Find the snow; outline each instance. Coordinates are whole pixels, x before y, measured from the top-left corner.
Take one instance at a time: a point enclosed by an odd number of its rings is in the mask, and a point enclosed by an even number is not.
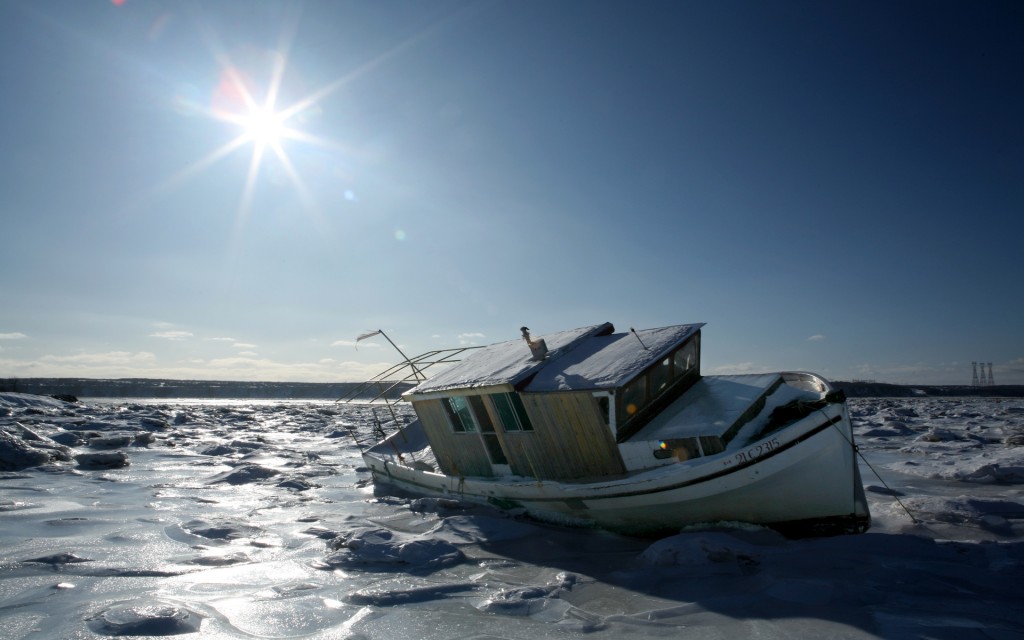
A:
[[[72,403],[21,394],[0,394],[0,613],[4,639],[94,638],[166,636],[216,638],[622,638],[946,638],[958,640],[1024,638],[1022,583],[1024,568],[1024,400],[973,398],[858,399],[850,401],[874,523],[867,534],[791,541],[770,530],[735,522],[707,523],[658,540],[625,537],[599,530],[555,527],[449,499],[376,494],[348,430],[368,430],[373,423],[370,407],[319,402],[123,403]]]
[[[611,328],[610,324],[597,325],[564,331],[533,338],[537,340],[543,340],[549,350],[548,358],[543,361],[534,360],[530,347],[521,339],[492,344],[475,350],[457,364],[431,376],[429,380],[420,384],[412,393],[421,394],[443,391],[455,388],[477,388],[499,385],[514,385],[545,366],[593,335]]]
[[[539,372],[525,389],[531,392],[543,392],[557,390],[582,390],[605,389],[621,386],[697,332],[704,324],[688,324],[592,337]]]

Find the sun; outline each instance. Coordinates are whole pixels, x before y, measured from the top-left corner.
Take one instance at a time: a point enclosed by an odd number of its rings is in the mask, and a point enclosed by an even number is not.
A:
[[[226,60],[221,73],[221,78],[215,97],[216,105],[212,112],[213,117],[240,129],[237,136],[229,145],[242,146],[251,142],[257,155],[269,146],[279,157],[285,156],[281,145],[285,139],[301,137],[301,132],[288,123],[310,106],[307,101],[283,109],[278,106],[284,69],[284,59],[277,63],[270,65],[272,69],[268,84],[260,90],[260,83],[253,80],[252,74],[241,70]]]
[[[324,219],[319,204],[300,174],[304,163],[308,168],[308,160],[325,154],[352,154],[349,147],[315,132],[324,112],[322,105],[329,96],[395,53],[387,54],[312,90],[307,88],[300,74],[288,71],[291,46],[295,37],[297,19],[285,26],[279,46],[267,49],[259,46],[246,46],[229,53],[220,43],[216,32],[208,29],[204,31],[217,72],[211,79],[207,91],[189,84],[174,97],[175,109],[187,116],[198,115],[224,124],[229,132],[226,140],[172,175],[155,189],[156,193],[170,192],[229,156],[249,154],[248,167],[241,182],[241,192],[236,213],[236,230],[241,230],[258,200],[256,190],[262,173],[272,165],[274,171],[271,183],[274,188],[289,185],[307,214],[318,225]]]
[[[305,130],[311,118],[319,113],[319,103],[343,84],[343,80],[338,80],[296,100],[285,102],[285,96],[296,92],[285,90],[284,78],[288,59],[286,47],[284,52],[270,51],[260,56],[251,55],[241,63],[237,63],[224,53],[214,56],[220,68],[218,81],[212,89],[209,105],[196,105],[196,112],[228,125],[234,136],[168,180],[168,188],[209,167],[227,156],[250,149],[251,155],[236,216],[240,223],[245,220],[254,201],[254,192],[263,167],[268,162],[276,163],[311,213],[315,213],[316,203],[303,182],[289,152],[300,154],[304,145],[333,149],[336,145]]]
[[[273,108],[257,107],[250,110],[248,114],[240,117],[238,123],[241,127],[244,135],[250,140],[257,145],[277,147],[288,137],[289,131],[285,121],[285,113],[275,112]]]

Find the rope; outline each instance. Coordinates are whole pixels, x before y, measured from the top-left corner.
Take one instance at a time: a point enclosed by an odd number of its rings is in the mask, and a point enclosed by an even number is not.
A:
[[[871,464],[867,460],[862,453],[857,445],[854,445],[854,450],[860,458],[889,492],[895,500],[906,513],[913,523],[920,525],[924,523],[916,518],[910,510],[899,498],[896,491],[889,487],[888,485]]]
[[[832,426],[837,429],[842,438],[848,442],[857,455],[871,471],[900,506],[907,514],[913,523],[917,525],[924,525],[923,521],[918,520],[910,510],[899,498],[896,491],[891,488],[866,458],[860,450],[859,446],[852,441],[852,423],[847,414],[847,418],[851,424],[851,437],[848,438],[844,432],[839,428],[838,423],[833,423]],[[816,409],[822,413],[825,417],[831,419],[823,408]]]

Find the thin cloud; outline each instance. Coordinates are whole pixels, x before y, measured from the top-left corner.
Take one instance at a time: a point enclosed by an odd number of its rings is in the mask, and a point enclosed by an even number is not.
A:
[[[178,341],[187,339],[193,337],[193,333],[187,331],[173,330],[168,331],[161,331],[150,334],[148,336],[162,339]]]
[[[477,332],[471,332],[469,333],[463,333],[458,335],[458,341],[460,345],[473,345],[477,344],[477,340],[485,338],[485,334]]]
[[[99,353],[81,353],[68,356],[48,355],[43,356],[39,359],[45,363],[84,366],[138,365],[155,362],[155,354],[148,352],[138,352],[112,351]]]
[[[24,339],[28,337],[26,334],[19,332],[13,332],[9,333],[0,333],[0,340],[15,340]]]
[[[235,338],[227,337],[212,337],[210,338],[206,338],[207,341],[232,342],[236,342]]]
[[[720,375],[749,373],[755,370],[754,362],[739,362],[741,363],[727,364],[711,368],[711,373]]]
[[[807,341],[817,342],[820,341],[824,341],[826,338],[826,336],[822,334],[816,334],[807,338]]]
[[[358,343],[354,340],[336,340],[329,346],[336,347],[353,347],[374,348],[378,348],[382,345],[372,342],[362,342]]]
[[[249,349],[253,349],[258,348],[259,345],[248,343],[235,342],[232,347],[238,348]]]
[[[211,359],[193,358],[178,361],[174,364],[163,364],[155,354],[148,352],[112,351],[66,355],[48,355],[32,360],[0,358],[0,371],[6,371],[8,376],[31,377],[78,377],[101,378],[143,377],[188,380],[222,380],[300,382],[357,382],[369,379],[393,364],[389,362],[364,363],[347,361],[341,362],[328,359],[318,362],[279,362],[270,359],[237,354],[229,358]]]
[[[1013,360],[1012,360],[1003,365],[999,365],[996,370],[1001,371],[1017,373],[1024,373],[1024,358],[1018,358]]]

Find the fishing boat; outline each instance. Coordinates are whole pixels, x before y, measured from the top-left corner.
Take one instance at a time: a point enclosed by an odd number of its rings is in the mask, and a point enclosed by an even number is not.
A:
[[[384,398],[398,386],[407,385],[399,399],[411,403],[415,415],[393,411],[374,428],[376,439],[363,443],[362,456],[378,488],[491,505],[549,522],[599,527],[630,534],[655,535],[702,523],[737,522],[765,525],[791,536],[865,532],[870,523],[845,396],[819,375],[802,371],[736,375],[701,375],[701,323],[617,332],[610,322],[536,337],[524,326],[520,337],[488,346],[435,351],[405,360],[371,380]]]

